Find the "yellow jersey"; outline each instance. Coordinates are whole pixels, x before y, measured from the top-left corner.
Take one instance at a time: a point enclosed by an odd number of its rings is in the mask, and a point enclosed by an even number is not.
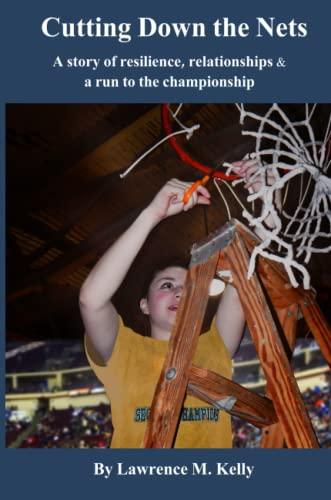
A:
[[[151,404],[156,386],[168,348],[168,341],[160,340],[142,336],[125,326],[120,319],[120,327],[113,352],[106,366],[101,366],[94,360],[85,343],[87,356],[91,367],[104,386],[111,405],[112,419],[114,432],[111,444],[111,448],[137,448],[141,447],[145,432]],[[231,420],[229,415],[191,396],[186,396],[180,418],[179,426],[174,445],[175,448],[232,448]],[[214,371],[227,378],[231,378],[232,365],[230,356],[213,322],[210,331],[200,335],[193,363],[197,366]]]

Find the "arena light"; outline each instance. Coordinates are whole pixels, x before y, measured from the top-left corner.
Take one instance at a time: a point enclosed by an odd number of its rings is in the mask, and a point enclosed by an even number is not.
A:
[[[215,278],[211,281],[209,289],[209,296],[215,296],[219,295],[223,292],[225,288],[225,282],[219,279]]]
[[[92,393],[90,394],[102,393],[106,392],[105,391],[103,387],[94,387],[96,388],[92,388],[90,392]]]

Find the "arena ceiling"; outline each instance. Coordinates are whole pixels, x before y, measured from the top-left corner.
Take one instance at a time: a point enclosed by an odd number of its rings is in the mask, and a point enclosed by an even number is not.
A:
[[[161,106],[156,104],[8,104],[6,111],[7,135],[6,147],[7,293],[7,340],[65,338],[77,338],[82,336],[83,330],[78,307],[79,288],[96,260],[128,226],[167,180],[174,177],[190,181],[201,177],[200,173],[181,161],[168,143],[164,143],[141,162],[133,172],[124,179],[119,176],[134,160],[164,136],[161,121]],[[140,287],[146,267],[162,256],[177,256],[189,253],[191,245],[222,225],[227,219],[225,208],[214,186],[210,184],[212,203],[209,208],[197,207],[192,211],[162,222],[147,241],[114,300],[125,321],[135,327],[138,320],[137,306]],[[192,157],[213,167],[219,166],[222,162],[239,160],[254,148],[253,139],[242,136],[238,110],[233,104],[185,104],[180,119],[187,125],[200,124],[200,128],[188,142],[185,138],[177,139]],[[310,266],[314,287],[330,283],[330,255],[314,256]],[[241,218],[241,209],[231,196],[227,196],[233,217]],[[303,110],[301,105],[287,105],[287,111],[293,120]],[[330,106],[321,106],[321,118],[330,112]],[[254,109],[262,111],[267,105],[254,105]],[[244,200],[244,191],[238,187],[238,195]]]

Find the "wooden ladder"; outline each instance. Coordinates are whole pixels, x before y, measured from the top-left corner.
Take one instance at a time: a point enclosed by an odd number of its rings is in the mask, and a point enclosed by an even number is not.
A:
[[[331,365],[331,330],[316,303],[314,293],[300,288],[293,288],[281,264],[259,257],[256,271],[248,281],[247,274],[250,254],[259,241],[257,237],[237,220],[232,220],[223,227],[192,247],[190,264],[168,350],[155,392],[143,444],[144,448],[172,448],[185,396],[188,393],[233,415],[243,417],[249,422],[263,429],[261,447],[282,447],[284,443],[290,448],[318,448],[318,442],[290,365],[290,357],[295,345],[297,320],[299,309],[316,340],[326,361]],[[232,284],[236,287],[246,318],[247,324],[266,378],[266,396],[261,396],[209,370],[192,365],[207,305],[209,285],[216,273],[231,270]]]

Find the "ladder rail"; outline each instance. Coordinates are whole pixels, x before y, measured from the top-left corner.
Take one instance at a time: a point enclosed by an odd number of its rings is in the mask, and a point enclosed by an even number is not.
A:
[[[325,353],[330,349],[331,332],[310,291],[292,288],[280,264],[259,259],[257,267],[260,279],[256,273],[247,281],[249,253],[258,239],[242,224],[234,220],[192,247],[192,257],[174,327],[170,338],[168,350],[155,392],[142,447],[161,448],[172,448],[186,391],[233,414],[242,416],[259,426],[266,426],[266,438],[262,440],[262,446],[281,446],[285,439],[287,447],[300,448],[318,448],[319,444],[304,404],[285,349],[265,296],[265,289],[282,325],[291,351],[295,343],[296,316],[291,317],[308,298],[310,307],[304,315],[314,326],[313,333],[323,339]],[[268,397],[258,396],[237,384],[207,370],[191,366],[207,305],[209,284],[217,271],[230,271],[242,305],[251,335],[267,381]]]

